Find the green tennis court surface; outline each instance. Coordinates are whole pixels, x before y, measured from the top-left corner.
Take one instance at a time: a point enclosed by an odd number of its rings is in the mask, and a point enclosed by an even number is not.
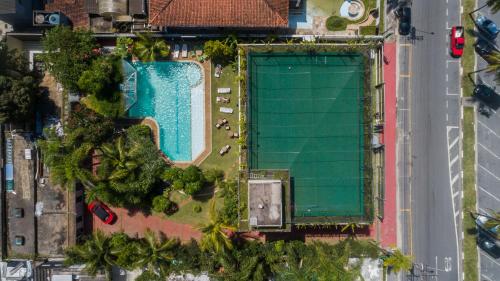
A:
[[[350,55],[329,53],[312,55],[304,54],[249,54],[249,98],[250,102],[249,117],[249,165],[251,169],[289,169],[292,180],[292,194],[295,218],[304,217],[329,217],[364,216],[363,191],[363,123],[364,59],[362,55]]]

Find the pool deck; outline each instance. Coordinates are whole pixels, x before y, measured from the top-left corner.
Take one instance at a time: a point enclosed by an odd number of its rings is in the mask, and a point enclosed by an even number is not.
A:
[[[211,64],[210,60],[207,60],[202,63],[192,59],[176,59],[170,58],[171,61],[186,62],[190,62],[198,64],[203,70],[205,98],[204,96],[205,108],[205,126],[204,124],[205,132],[205,146],[203,151],[192,161],[171,161],[163,152],[161,153],[163,157],[168,163],[178,167],[184,168],[193,165],[200,165],[210,154],[212,150],[212,130],[211,125],[212,121],[211,106]],[[141,124],[145,125],[151,128],[154,140],[157,146],[160,151],[159,127],[155,119],[151,117],[147,117],[142,120]]]

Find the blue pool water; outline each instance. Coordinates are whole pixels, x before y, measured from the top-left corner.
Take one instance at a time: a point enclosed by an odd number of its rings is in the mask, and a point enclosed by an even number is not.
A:
[[[192,101],[192,96],[194,99],[203,98],[203,88],[201,68],[196,63],[182,62],[152,62],[148,63],[136,62],[132,64],[137,69],[137,102],[130,108],[128,113],[130,117],[153,117],[157,122],[160,129],[160,148],[172,161],[191,161],[193,155],[192,134],[192,122],[198,123],[203,121],[192,119],[192,104],[199,104],[199,101]],[[200,141],[199,136],[195,136],[198,142]],[[194,114],[199,117],[199,111]]]

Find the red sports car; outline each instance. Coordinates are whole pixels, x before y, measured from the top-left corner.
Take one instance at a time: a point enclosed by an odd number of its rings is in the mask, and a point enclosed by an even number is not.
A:
[[[89,211],[96,215],[96,216],[106,224],[111,224],[115,222],[116,216],[110,208],[103,203],[97,200],[96,200],[92,202],[88,205],[88,207]]]
[[[451,30],[450,37],[450,41],[451,53],[452,57],[453,57],[457,58],[462,56],[465,42],[464,33],[464,28],[461,26],[453,26]]]

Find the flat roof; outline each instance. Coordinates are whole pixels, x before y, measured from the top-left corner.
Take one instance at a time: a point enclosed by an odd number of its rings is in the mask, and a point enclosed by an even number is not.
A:
[[[365,121],[363,115],[365,78],[365,57],[359,53],[249,53],[248,67],[249,81],[249,165],[250,169],[289,169],[292,182],[292,200],[294,221],[307,219],[312,222],[321,220],[321,217],[361,217],[365,216],[364,203],[364,170],[365,134],[363,125]]]
[[[282,184],[281,180],[267,179],[262,180],[248,180],[248,193],[249,223],[250,227],[281,227],[283,223],[282,214],[283,210],[282,203]]]

